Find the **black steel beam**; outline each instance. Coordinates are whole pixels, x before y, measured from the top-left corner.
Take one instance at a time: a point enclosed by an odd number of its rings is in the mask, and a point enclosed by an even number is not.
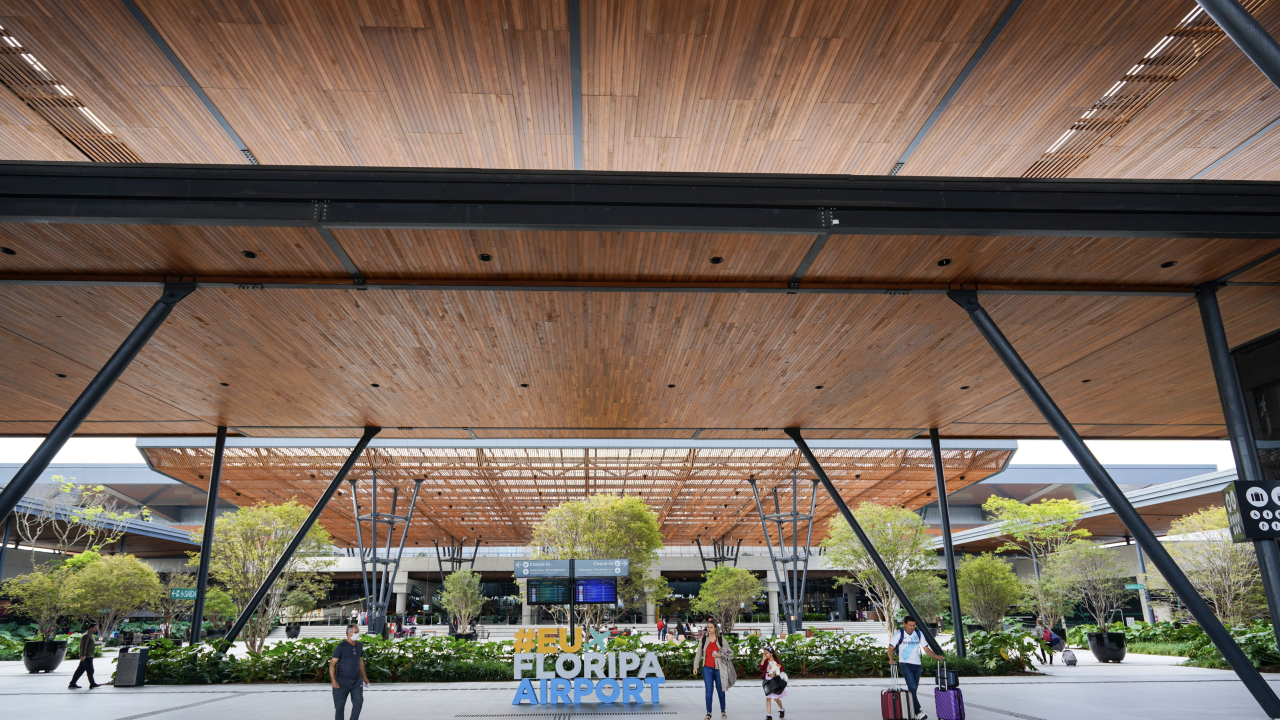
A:
[[[945,568],[947,576],[956,654],[962,658],[966,655],[963,620],[958,591],[958,578],[949,518],[947,491],[938,428],[930,428],[929,433],[932,457],[941,523],[941,535],[943,540]]]
[[[978,300],[977,292],[956,290],[950,297],[964,309],[980,333],[1009,370],[1028,397],[1075,458],[1097,489],[1163,577],[1270,718],[1280,718],[1280,700],[1206,603],[1109,474],[1085,444],[1081,437]]]
[[[1267,182],[936,178],[553,171],[428,170],[53,163],[0,163],[0,222],[20,222],[394,228],[399,227],[823,234],[889,234],[1259,238],[1280,238],[1280,184]]]
[[[21,499],[45,470],[68,439],[72,436],[162,324],[177,303],[196,289],[195,283],[167,283],[158,299],[53,428],[28,460],[0,493],[0,518],[8,517]]]
[[[1280,45],[1252,15],[1236,0],[1196,0],[1201,7],[1238,47],[1262,72],[1276,87],[1280,89]]]
[[[918,612],[868,537],[805,441],[799,428],[784,428],[785,433],[793,440],[828,493],[844,518],[853,530],[866,551],[882,576],[887,582],[909,617],[914,618],[929,647],[937,654],[942,655],[943,650],[928,627],[926,620]]]
[[[214,527],[219,494],[220,476],[222,467],[227,434],[227,426],[219,426],[217,430],[214,453],[210,470],[199,563],[196,579],[196,589],[197,593],[192,612],[191,635],[189,642],[193,645],[200,643],[209,571],[212,544],[214,539]]]
[[[300,545],[369,443],[380,431],[381,427],[367,427],[352,451],[295,535],[286,549],[248,603],[242,608],[239,616],[225,638],[229,642],[233,642],[262,602],[294,555]]]

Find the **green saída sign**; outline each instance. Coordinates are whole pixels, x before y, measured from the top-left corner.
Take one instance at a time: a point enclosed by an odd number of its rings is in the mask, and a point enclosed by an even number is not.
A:
[[[1145,590],[1145,584],[1137,583],[1128,583],[1124,586],[1126,590]]]
[[[197,596],[197,590],[193,588],[171,588],[169,595],[170,599],[177,600],[195,600]]]

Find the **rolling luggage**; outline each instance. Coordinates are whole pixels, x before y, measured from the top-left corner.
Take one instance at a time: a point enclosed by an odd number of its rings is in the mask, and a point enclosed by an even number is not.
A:
[[[965,713],[962,693],[958,686],[958,675],[953,671],[948,671],[944,661],[938,661],[935,694],[936,711],[938,720],[965,720]]]
[[[890,688],[882,691],[881,698],[882,720],[915,720],[914,705],[911,700],[909,692],[904,685],[899,684],[898,668],[896,664],[890,664],[891,682]]]
[[[1061,654],[1065,665],[1070,666],[1075,666],[1077,663],[1077,659],[1073,651],[1067,649]]]

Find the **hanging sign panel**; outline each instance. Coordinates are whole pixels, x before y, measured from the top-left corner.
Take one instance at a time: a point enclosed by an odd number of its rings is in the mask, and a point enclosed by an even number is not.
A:
[[[514,573],[517,579],[524,578],[568,578],[570,574],[570,560],[517,560],[514,564]]]
[[[1280,538],[1280,482],[1254,482],[1236,481],[1224,487],[1223,496],[1233,541],[1238,543],[1257,539]]]
[[[587,560],[579,559],[575,561],[574,576],[578,578],[605,577],[629,577],[629,560],[622,559]]]

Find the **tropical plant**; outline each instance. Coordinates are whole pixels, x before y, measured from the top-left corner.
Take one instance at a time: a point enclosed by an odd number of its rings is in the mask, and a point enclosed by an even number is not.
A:
[[[29,618],[37,624],[39,636],[47,640],[52,639],[58,628],[58,621],[73,609],[73,597],[68,585],[75,571],[74,567],[63,563],[50,563],[37,568],[31,572],[8,579],[1,585],[3,594],[12,601],[12,609],[15,614]]]
[[[481,576],[472,570],[458,570],[449,574],[445,579],[441,591],[437,594],[435,602],[450,614],[452,624],[458,633],[466,633],[472,621],[477,617],[485,599],[480,587]]]
[[[104,486],[78,484],[71,478],[55,475],[51,484],[36,484],[24,498],[24,507],[14,513],[15,524],[20,537],[31,547],[33,555],[38,544],[47,544],[51,537],[55,551],[65,555],[77,548],[95,551],[122,538],[126,522],[136,518],[149,519],[149,512],[144,506],[136,511],[126,510]]]
[[[1018,601],[1022,593],[1021,585],[1007,562],[990,552],[966,558],[959,568],[957,582],[961,605],[989,633],[997,633],[1002,629],[1004,617],[1010,607]]]
[[[1172,521],[1164,546],[1195,588],[1226,626],[1231,627],[1245,624],[1265,611],[1266,605],[1255,551],[1251,543],[1235,543],[1230,536],[1225,507],[1213,506]],[[1157,587],[1169,587],[1157,573],[1150,573],[1146,582]]]
[[[103,635],[109,635],[119,621],[142,609],[154,606],[160,599],[162,585],[155,570],[129,553],[105,556],[76,573],[71,578],[71,614],[84,619],[98,622]]]
[[[853,513],[895,578],[902,578],[929,566],[933,556],[931,541],[920,515],[902,507],[863,503]],[[884,619],[886,630],[891,632],[899,602],[887,581],[880,573],[848,523],[839,514],[828,522],[828,536],[822,543],[829,566],[849,572],[851,577],[839,579],[841,583],[851,583],[863,590]],[[918,618],[923,623],[929,618]]]
[[[706,573],[704,582],[698,595],[690,605],[692,612],[710,615],[716,619],[723,633],[732,632],[736,620],[744,604],[752,603],[764,593],[765,587],[761,580],[744,568],[721,566]]]
[[[577,623],[584,627],[601,628],[613,621],[624,608],[642,606],[647,602],[660,603],[670,594],[667,581],[654,571],[659,558],[662,540],[656,513],[639,497],[598,494],[581,501],[566,502],[548,511],[534,528],[532,541],[538,559],[628,559],[630,571],[629,577],[618,579],[618,597],[620,606],[603,604],[577,605]],[[567,606],[547,606],[560,622],[567,620]]]
[[[1007,540],[997,552],[1016,551],[1031,559],[1035,570],[1034,577],[1026,583],[1027,595],[1033,612],[1044,619],[1049,628],[1061,625],[1065,616],[1075,605],[1064,603],[1062,584],[1051,577],[1046,577],[1042,569],[1047,557],[1069,542],[1089,537],[1091,533],[1077,526],[1087,507],[1085,503],[1072,499],[1044,499],[1036,503],[1025,504],[1015,499],[992,495],[983,505],[983,509],[990,513]]]
[[[1044,652],[1048,649],[1042,640],[1023,630],[997,632],[979,631],[968,634],[966,638],[967,656],[991,669],[1006,672],[1021,672],[1034,671],[1036,667],[1034,661],[1036,655]]]
[[[239,608],[245,608],[286,549],[310,512],[309,508],[291,500],[278,505],[261,502],[218,517],[214,527],[214,541],[210,549],[210,575],[218,581]],[[317,523],[312,526],[242,631],[241,636],[249,650],[260,652],[267,636],[279,616],[288,592],[299,590],[314,597],[326,597],[332,581],[324,571],[333,566],[330,535]],[[199,552],[188,552],[191,567],[199,566]],[[193,542],[202,542],[199,534],[193,534]]]
[[[1085,540],[1078,540],[1062,546],[1048,561],[1048,566],[1082,601],[1099,626],[1105,626],[1113,613],[1121,608],[1131,592],[1124,588],[1127,569],[1125,561],[1112,551]]]

